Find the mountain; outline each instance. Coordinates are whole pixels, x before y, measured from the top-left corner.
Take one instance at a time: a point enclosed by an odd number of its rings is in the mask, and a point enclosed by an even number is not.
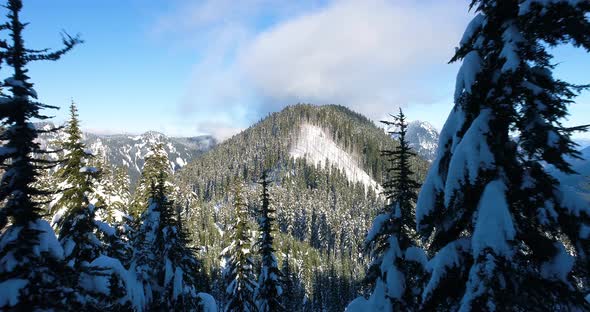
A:
[[[574,142],[578,144],[580,149],[583,149],[587,147],[590,147],[590,139],[585,139],[580,138],[582,139],[574,139]]]
[[[429,123],[425,121],[415,120],[408,123],[407,128],[406,139],[411,147],[417,155],[430,162],[431,162],[435,159],[438,146],[439,134],[437,130]],[[392,136],[395,140],[398,135],[392,132],[399,131],[392,124],[385,129],[387,133],[393,133]]]
[[[318,106],[299,104],[269,115],[262,120],[196,158],[178,172],[176,183],[183,189],[190,189],[197,200],[187,211],[189,226],[197,229],[195,241],[204,251],[205,262],[222,272],[224,264],[219,258],[220,251],[229,243],[224,234],[235,212],[231,205],[235,180],[244,183],[244,195],[251,209],[253,222],[259,203],[260,187],[257,182],[263,171],[267,171],[272,181],[270,192],[273,204],[277,211],[277,255],[281,261],[287,255],[302,276],[302,282],[310,300],[326,300],[330,296],[336,297],[331,301],[346,303],[356,296],[367,260],[363,254],[362,247],[367,231],[376,215],[381,212],[384,202],[381,185],[387,172],[387,164],[380,154],[382,150],[394,148],[398,143],[367,118],[344,107],[335,105]],[[418,157],[411,160],[418,181],[422,181],[429,163]],[[330,271],[337,272],[339,279],[319,282]],[[310,289],[311,285],[323,285],[322,289]],[[331,308],[342,311],[344,306]]]
[[[435,159],[438,146],[439,136],[438,132],[430,123],[423,121],[416,120],[408,123],[408,127],[406,137],[409,142],[411,147],[415,150],[418,155],[431,162]]]
[[[162,144],[169,160],[171,169],[175,171],[181,168],[196,157],[216,145],[217,141],[213,137],[208,135],[193,137],[169,137],[161,133],[153,131],[149,131],[139,135],[129,135],[125,134],[109,135],[100,135],[87,132],[84,133],[83,141],[92,153],[103,157],[113,166],[124,166],[128,168],[128,174],[133,185],[140,176],[144,161],[145,156],[150,150],[151,146],[158,144]],[[38,140],[42,147],[47,147],[53,150],[57,149],[57,143],[61,140],[65,139],[65,134],[61,131],[42,134]],[[35,126],[45,130],[51,129],[55,126],[50,123],[39,123]],[[52,157],[57,158],[57,154]]]

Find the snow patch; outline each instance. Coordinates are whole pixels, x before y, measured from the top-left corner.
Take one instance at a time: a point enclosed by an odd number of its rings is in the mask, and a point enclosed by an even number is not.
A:
[[[431,273],[430,279],[423,292],[422,296],[423,300],[436,288],[439,283],[446,275],[449,269],[461,266],[463,262],[463,258],[462,253],[468,253],[471,247],[469,239],[463,238],[450,243],[441,249],[429,262],[428,268]]]
[[[210,294],[201,292],[197,294],[197,296],[200,300],[200,304],[203,312],[216,312],[218,311],[217,304],[215,300]]]
[[[464,92],[471,93],[473,84],[475,83],[476,76],[481,70],[482,64],[482,60],[477,51],[471,51],[464,57],[463,62],[461,66],[457,75],[456,82],[456,87],[454,97],[456,104],[463,93]]]
[[[477,258],[485,248],[492,248],[497,254],[511,257],[512,253],[508,242],[514,239],[516,233],[505,195],[506,187],[503,182],[496,180],[489,183],[485,188],[481,199],[478,206],[478,211],[472,244],[474,258]]]
[[[374,218],[372,227],[369,231],[367,235],[365,240],[365,244],[367,244],[373,240],[379,233],[384,224],[389,220],[390,216],[390,214],[381,214]]]
[[[124,282],[127,293],[126,297],[121,299],[123,302],[127,301],[131,303],[135,310],[142,311],[146,303],[146,299],[143,292],[143,288],[137,280],[134,267],[130,268],[130,270],[126,270],[119,260],[103,255],[95,259],[89,266],[103,269],[105,273],[115,274]],[[110,284],[109,276],[96,275],[92,276],[89,276],[86,286],[92,289],[106,293],[110,293],[110,289],[107,288]]]
[[[363,297],[358,297],[349,303],[345,310],[345,312],[364,312],[369,310],[368,303],[368,301]]]
[[[554,280],[560,280],[568,284],[568,273],[572,270],[574,262],[574,258],[567,251],[562,243],[556,243],[557,253],[552,259],[547,262],[542,264],[541,269],[541,274],[544,278]]]
[[[351,182],[355,183],[360,182],[367,188],[371,188],[380,193],[382,189],[380,185],[375,181],[359,166],[358,162],[352,156],[337,145],[323,129],[317,126],[309,124],[302,124],[299,137],[290,149],[290,156],[296,159],[303,158],[311,162],[315,165],[325,165],[326,159],[344,173]]]
[[[13,306],[17,304],[20,291],[23,288],[28,284],[28,280],[22,279],[10,279],[1,283],[0,284],[0,289],[2,290],[0,293],[0,308],[8,306],[9,307]]]
[[[33,251],[36,255],[40,257],[42,253],[47,252],[52,255],[56,259],[63,259],[64,255],[63,249],[56,236],[52,228],[47,221],[41,219],[29,223],[30,228],[36,230],[40,232],[38,235],[39,243],[33,247]]]
[[[479,13],[471,20],[466,29],[460,41],[460,45],[462,46],[467,44],[478,30],[482,28],[483,25],[486,20],[485,16],[483,14]]]
[[[483,109],[478,117],[474,120],[455,150],[449,166],[445,189],[445,205],[448,206],[456,191],[460,190],[464,181],[465,173],[467,175],[471,184],[475,183],[481,169],[485,169],[491,166],[494,160],[494,156],[489,149],[486,136],[489,131],[489,125],[491,117],[491,110],[487,109]]]

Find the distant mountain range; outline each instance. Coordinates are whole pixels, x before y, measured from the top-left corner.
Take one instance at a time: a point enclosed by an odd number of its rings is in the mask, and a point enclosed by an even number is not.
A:
[[[409,142],[410,146],[417,155],[430,162],[432,162],[436,157],[438,145],[439,135],[438,131],[429,123],[425,121],[415,120],[408,123],[407,127],[406,140]],[[390,133],[398,131],[392,126],[386,128],[386,131]],[[392,138],[396,139],[397,135],[392,133]]]
[[[130,135],[126,134],[110,135],[101,135],[85,132],[83,140],[87,147],[93,154],[102,156],[111,164],[115,166],[123,166],[128,167],[128,171],[132,184],[139,178],[146,154],[150,151],[151,147],[157,144],[162,144],[169,160],[171,169],[175,171],[183,167],[197,156],[217,145],[216,139],[209,135],[198,136],[194,137],[169,137],[161,133],[153,131],[149,131],[139,135]],[[58,132],[42,134],[39,141],[42,146],[51,149],[56,149],[58,141],[65,139],[65,134],[62,130]],[[55,126],[50,123],[39,123],[37,126],[44,129],[50,129]]]
[[[562,173],[556,170],[550,170],[555,177],[559,179],[561,183],[574,188],[577,193],[590,202],[590,145],[581,150],[581,157],[584,159],[569,159],[569,163],[572,165],[572,169],[579,174],[567,175]]]
[[[574,139],[574,142],[578,144],[581,150],[587,147],[590,147],[590,139]]]

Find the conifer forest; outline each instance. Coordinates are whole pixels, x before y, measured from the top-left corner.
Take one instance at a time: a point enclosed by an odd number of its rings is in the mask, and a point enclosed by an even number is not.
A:
[[[226,109],[237,129],[225,136],[205,131],[166,132],[157,126],[159,113],[176,110],[168,102],[156,109],[146,95],[135,94],[138,103],[122,100],[113,106],[86,103],[87,99],[101,93],[111,99],[135,92],[142,81],[158,81],[139,89],[153,95],[184,83],[162,72],[179,64],[184,52],[166,52],[169,63],[155,64],[147,57],[158,50],[127,56],[116,32],[127,32],[119,19],[132,3],[149,7],[177,2],[124,1],[95,4],[69,1],[79,10],[91,5],[106,7],[113,14],[77,36],[61,30],[62,43],[46,48],[52,36],[30,31],[36,26],[58,34],[63,25],[91,25],[100,20],[72,15],[68,23],[50,25],[52,10],[40,9],[53,1],[1,0],[0,16],[0,311],[202,311],[206,312],[345,311],[590,311],[590,134],[590,109],[577,107],[590,105],[590,0],[450,0],[415,2],[403,0],[336,0],[311,6],[297,15],[304,1],[188,1],[208,13],[223,5],[223,22],[239,27],[240,16],[262,6],[262,13],[236,38],[221,32],[184,43],[222,49],[204,64],[226,64],[236,53],[225,53],[216,40],[251,51],[277,51],[272,42],[290,42],[282,66],[254,66],[273,63],[271,58],[239,58],[243,68],[260,72],[261,89],[289,96],[264,99],[281,103],[238,108],[211,100],[210,93],[230,102],[241,85],[215,88],[202,81],[226,83],[230,76],[205,66],[213,78],[199,76],[187,96],[200,100],[199,120],[217,120],[216,106]],[[419,106],[385,94],[374,95],[387,104],[339,100],[374,84],[363,79],[391,65],[379,56],[379,35],[368,33],[337,53],[303,52],[309,62],[335,75],[311,72],[311,79],[296,78],[291,87],[282,87],[287,77],[309,72],[311,68],[295,56],[306,37],[331,32],[343,35],[324,45],[347,39],[355,25],[377,25],[382,17],[352,8],[397,8],[425,16],[415,19],[398,14],[399,24],[389,15],[383,25],[405,25],[401,42],[395,29],[385,30],[385,41],[395,41],[390,54],[425,40],[448,58],[430,66],[429,51],[408,54],[402,62],[413,62],[413,67],[443,66],[456,80],[436,84],[433,79],[421,79],[415,98],[429,89],[442,89],[450,95],[448,106]],[[146,70],[117,90],[99,72],[91,82],[70,74],[104,52],[119,70],[108,72],[114,81],[140,63]],[[465,14],[452,38],[454,50],[423,34],[422,25],[438,14]],[[366,71],[358,64],[345,71],[338,66],[363,49],[365,43],[374,54]],[[191,24],[167,19],[172,28],[192,27],[204,33],[214,15],[191,14]],[[394,88],[397,79],[414,79],[409,71],[398,77],[377,77]],[[348,16],[352,25],[332,25],[331,14]],[[254,29],[265,31],[249,45],[245,44]],[[113,36],[108,48],[91,42]],[[341,96],[335,83],[352,81]],[[97,59],[92,68],[109,67]],[[136,125],[141,124],[145,133],[137,135]]]

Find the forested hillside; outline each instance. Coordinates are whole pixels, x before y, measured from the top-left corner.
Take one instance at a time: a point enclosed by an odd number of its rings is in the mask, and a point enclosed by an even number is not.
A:
[[[259,207],[258,196],[260,189],[256,183],[263,172],[268,171],[271,185],[270,194],[276,213],[277,226],[280,231],[276,244],[279,260],[290,259],[290,268],[298,277],[293,283],[303,285],[298,291],[300,303],[306,301],[310,309],[317,310],[321,308],[339,312],[362,288],[363,271],[368,262],[361,247],[373,218],[382,210],[384,199],[380,185],[387,174],[387,165],[381,154],[382,150],[394,148],[398,143],[367,118],[344,107],[335,105],[322,106],[299,104],[270,115],[239,134],[229,139],[185,166],[177,175],[177,183],[184,189],[192,189],[195,199],[192,207],[188,208],[189,224],[195,228],[195,240],[204,250],[207,265],[216,270],[220,270],[219,254],[229,239],[223,235],[235,212],[232,205],[233,183],[237,180],[245,183],[244,194],[250,210],[251,222],[255,222],[255,213]],[[328,158],[316,163],[317,156],[295,150],[302,139],[309,139],[303,130],[311,126],[321,129],[326,138],[310,137],[319,140],[318,151],[328,149],[326,141],[332,142],[340,148],[339,153],[328,153]],[[428,167],[426,160],[413,158],[411,162],[418,180],[422,180]],[[376,184],[367,184],[351,175],[350,167],[358,167]],[[214,275],[220,273],[212,270],[212,280],[221,280]]]

